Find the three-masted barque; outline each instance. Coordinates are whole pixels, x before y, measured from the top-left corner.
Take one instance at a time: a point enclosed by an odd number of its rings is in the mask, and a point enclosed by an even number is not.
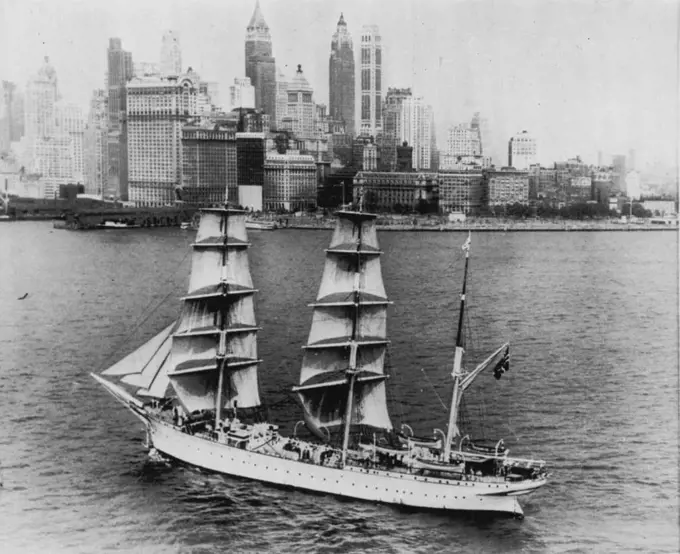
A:
[[[406,424],[403,433],[393,429],[386,401],[387,308],[389,304],[382,278],[379,248],[374,215],[352,211],[338,212],[318,294],[314,303],[311,330],[304,352],[299,384],[292,389],[300,401],[309,438],[283,435],[277,425],[263,417],[258,381],[257,323],[254,306],[255,291],[249,268],[245,212],[226,208],[204,210],[193,247],[190,285],[178,319],[124,359],[94,378],[147,426],[148,445],[160,454],[203,469],[284,486],[371,501],[398,504],[417,508],[522,513],[517,497],[531,493],[548,480],[543,460],[511,458],[501,442],[485,447],[459,435],[457,417],[463,392],[479,374],[490,368],[497,376],[508,368],[508,345],[502,346],[471,372],[463,372],[461,331],[465,304],[465,284],[461,298],[460,322],[453,366],[453,393],[447,432],[431,438],[415,437]],[[469,252],[469,239],[465,246],[465,282]]]

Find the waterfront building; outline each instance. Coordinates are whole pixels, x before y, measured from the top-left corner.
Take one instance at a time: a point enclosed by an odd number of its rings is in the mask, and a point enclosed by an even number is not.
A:
[[[509,142],[509,148],[508,165],[518,170],[527,170],[533,165],[537,163],[537,148],[536,139],[525,130],[512,137]]]
[[[344,122],[345,132],[353,135],[355,131],[355,66],[352,37],[348,31],[342,12],[337,25],[336,31],[333,35],[331,43],[331,52],[329,62],[329,115],[331,119]]]
[[[263,202],[265,211],[273,211],[281,209],[292,211],[301,210],[316,206],[317,190],[317,166],[312,156],[301,154],[293,149],[283,154],[270,152],[266,157],[264,167],[264,179]]]
[[[120,38],[110,38],[107,56],[108,128],[107,146],[108,150],[108,174],[107,179],[109,188],[115,190],[115,196],[123,200],[128,200],[128,144],[127,111],[127,83],[133,76],[133,63],[131,53],[123,50]]]
[[[87,124],[84,134],[84,187],[85,193],[102,197],[115,196],[115,191],[108,190],[108,158],[107,137],[108,131],[107,127],[108,99],[105,89],[98,89],[93,91],[90,102]]]
[[[481,169],[441,171],[437,174],[439,193],[439,208],[442,213],[448,213],[455,212],[469,215],[478,213],[482,207],[483,197],[484,177]]]
[[[187,123],[182,129],[181,145],[182,149],[182,185],[180,194],[182,201],[199,206],[209,206],[222,205],[227,201],[238,204],[237,152],[235,129],[231,126],[224,126],[209,120],[200,123],[194,122]]]
[[[590,176],[572,176],[570,178],[569,185],[566,192],[566,203],[567,205],[571,204],[589,202],[592,198],[592,180]]]
[[[288,97],[287,116],[290,118],[292,125],[291,131],[299,138],[311,138],[316,136],[315,120],[316,110],[313,98],[313,90],[303,73],[301,65],[298,65],[295,77],[288,83]]]
[[[236,137],[237,165],[238,193],[239,205],[255,211],[262,211],[263,207],[264,167],[266,152],[266,132],[237,132]]]
[[[592,197],[596,202],[607,205],[610,197],[614,191],[613,172],[610,168],[599,168],[591,173],[592,191]]]
[[[182,73],[182,62],[181,51],[178,32],[172,30],[168,30],[163,33],[160,57],[160,77],[177,76]]]
[[[397,148],[403,144],[402,131],[402,105],[404,100],[411,97],[412,93],[410,88],[388,88],[384,104],[382,109],[383,123],[383,131],[381,139],[381,156],[380,165],[381,171],[397,171]]]
[[[649,210],[655,216],[660,216],[677,215],[677,203],[673,200],[655,199],[643,200],[642,205],[645,210]]]
[[[487,170],[485,173],[485,182],[487,201],[489,206],[504,206],[508,204],[528,204],[529,198],[529,177],[528,172],[505,168],[500,170]]]
[[[143,79],[135,78],[127,84],[127,109],[129,152],[129,200],[140,206],[163,206],[176,200],[176,189],[181,186],[182,156],[181,140],[183,126],[189,119],[198,115],[199,79],[197,74],[192,72],[175,77]]]
[[[409,143],[413,148],[413,168],[417,170],[430,169],[432,160],[431,156],[432,142],[432,136],[433,114],[431,106],[427,105],[422,97],[416,97],[410,96],[403,99],[401,106],[401,116],[400,125],[401,135],[400,139]]]
[[[361,105],[360,134],[376,137],[382,132],[382,43],[378,25],[367,25],[362,28],[361,41],[361,62],[360,66],[361,76]]]
[[[234,78],[234,84],[230,86],[230,109],[246,108],[255,109],[255,90],[250,81],[250,78],[247,77],[243,78]]]
[[[269,28],[262,14],[258,0],[257,0],[254,12],[246,29],[245,52],[245,74],[250,80],[255,92],[255,108],[260,109],[270,116],[272,121],[276,123],[276,102],[277,84],[275,62],[272,51],[272,41]]]
[[[356,204],[363,197],[363,209],[371,211],[388,212],[412,211],[426,207],[427,211],[438,211],[438,179],[436,173],[412,172],[378,172],[360,171],[354,176],[353,189],[353,200]]]
[[[641,182],[640,173],[636,171],[632,170],[626,173],[625,182],[626,196],[632,200],[636,200],[640,198],[641,194]]]

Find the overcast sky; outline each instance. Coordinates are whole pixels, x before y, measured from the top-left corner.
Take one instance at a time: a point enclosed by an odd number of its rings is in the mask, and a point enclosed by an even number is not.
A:
[[[487,143],[496,163],[506,163],[508,137],[524,128],[538,137],[539,159],[544,164],[578,154],[588,162],[596,162],[599,149],[605,157],[635,149],[638,167],[657,162],[673,167],[677,152],[677,56],[678,2],[667,0],[458,0],[261,0],[262,11],[271,31],[277,66],[289,78],[300,63],[319,103],[328,103],[328,60],[331,36],[343,11],[358,54],[360,31],[363,24],[378,24],[383,38],[384,86],[411,87],[433,105],[441,149],[448,125],[469,120],[476,109],[489,121]],[[109,37],[119,36],[136,61],[158,62],[163,29],[179,31],[184,67],[191,66],[205,79],[220,82],[222,101],[228,100],[228,87],[235,77],[244,76],[244,34],[256,1],[252,0],[0,0],[0,78],[15,81],[23,88],[28,77],[40,67],[43,56],[48,55],[57,72],[62,96],[86,107],[92,89],[103,86]]]

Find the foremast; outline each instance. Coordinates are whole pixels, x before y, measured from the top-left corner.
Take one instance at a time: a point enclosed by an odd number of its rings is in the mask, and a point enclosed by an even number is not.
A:
[[[461,392],[459,390],[462,378],[462,360],[464,352],[463,341],[463,330],[465,303],[466,288],[469,262],[469,254],[471,239],[470,232],[462,248],[465,253],[464,279],[460,299],[459,319],[456,340],[456,344],[454,358],[454,364],[452,373],[453,381],[453,390],[445,444],[444,449],[443,458],[445,462],[449,461],[451,449],[451,443],[454,437],[458,435],[457,421]]]
[[[332,431],[343,429],[342,460],[344,465],[346,461],[351,425],[365,425],[382,429],[391,429],[392,425],[387,411],[384,364],[387,345],[386,324],[387,299],[381,274],[380,255],[375,224],[376,215],[360,212],[342,211],[337,213],[337,223],[326,258],[323,275],[316,301],[313,305],[314,311],[309,337],[304,353],[299,385],[293,389],[298,394],[305,413],[305,421],[312,432],[321,437]]]
[[[193,249],[191,273],[188,294],[182,299],[183,305],[172,340],[171,356],[172,367],[168,374],[179,401],[187,412],[198,410],[214,410],[216,427],[219,423],[224,409],[251,408],[260,406],[257,370],[259,363],[256,338],[259,328],[256,323],[253,297],[255,293],[250,272],[247,251],[249,245],[245,223],[246,215],[244,211],[227,208],[202,210],[202,216]]]

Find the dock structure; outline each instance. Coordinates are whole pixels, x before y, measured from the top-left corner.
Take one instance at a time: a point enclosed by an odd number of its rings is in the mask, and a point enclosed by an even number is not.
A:
[[[179,207],[169,206],[167,207],[128,208],[120,207],[70,210],[64,213],[62,219],[54,224],[56,228],[75,230],[83,230],[101,228],[107,225],[133,227],[156,227],[179,226],[183,222],[190,222],[196,212],[195,208],[185,206]]]

